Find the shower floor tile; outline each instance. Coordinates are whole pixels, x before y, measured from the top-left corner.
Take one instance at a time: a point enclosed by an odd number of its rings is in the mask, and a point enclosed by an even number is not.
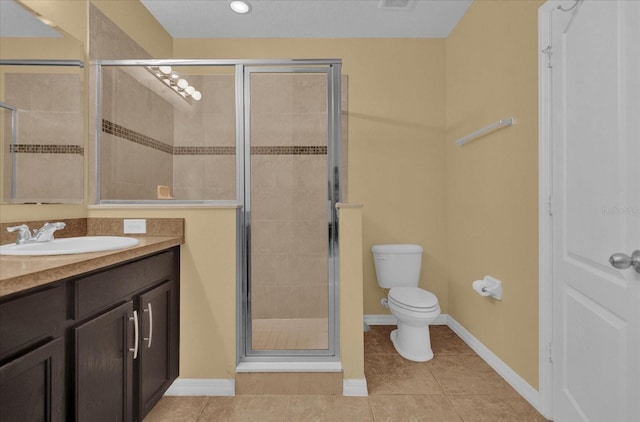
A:
[[[328,348],[328,318],[300,318],[298,319],[254,319],[252,322],[252,341],[254,350],[284,350],[288,349],[299,350],[322,350]]]

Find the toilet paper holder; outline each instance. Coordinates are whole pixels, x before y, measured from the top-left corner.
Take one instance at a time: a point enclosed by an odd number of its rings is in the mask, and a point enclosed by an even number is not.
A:
[[[475,280],[472,284],[473,289],[482,296],[488,296],[492,297],[497,300],[502,300],[502,282],[494,277],[489,276],[485,276],[482,280]]]

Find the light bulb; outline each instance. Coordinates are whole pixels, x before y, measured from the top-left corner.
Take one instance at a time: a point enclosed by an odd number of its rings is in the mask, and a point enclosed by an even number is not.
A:
[[[202,97],[201,93],[198,91],[196,91],[192,93],[191,96],[195,101],[200,101]]]
[[[177,81],[177,85],[179,89],[183,90],[189,86],[187,81],[184,79],[180,79]]]
[[[167,75],[171,74],[172,70],[171,66],[159,66],[159,69],[162,74]]]
[[[236,1],[232,1],[229,5],[232,10],[236,13],[241,14],[245,14],[249,12],[250,10],[250,6],[248,2],[244,1],[238,1],[240,0]]]
[[[191,95],[196,91],[194,87],[192,86],[187,86],[184,90],[187,95]]]

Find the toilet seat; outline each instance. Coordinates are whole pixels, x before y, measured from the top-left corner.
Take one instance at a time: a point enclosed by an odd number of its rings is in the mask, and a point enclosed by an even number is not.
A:
[[[414,312],[433,312],[435,309],[439,311],[439,307],[437,298],[433,293],[417,287],[395,287],[389,290],[388,301],[403,309]]]

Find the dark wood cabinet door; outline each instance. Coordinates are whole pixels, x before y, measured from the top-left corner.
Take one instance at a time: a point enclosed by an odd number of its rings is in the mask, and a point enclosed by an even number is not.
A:
[[[64,388],[65,384],[64,371],[64,342],[59,337],[5,364],[0,367],[0,420],[4,422],[62,422],[64,418]]]
[[[140,296],[140,311],[142,323],[139,368],[139,414],[140,420],[150,411],[177,376],[178,355],[177,302],[176,288],[174,281],[169,281]]]
[[[75,383],[76,411],[75,420],[81,422],[87,421],[96,422],[129,422],[133,420],[133,354],[129,348],[134,348],[135,326],[133,302],[128,302],[75,328]]]

